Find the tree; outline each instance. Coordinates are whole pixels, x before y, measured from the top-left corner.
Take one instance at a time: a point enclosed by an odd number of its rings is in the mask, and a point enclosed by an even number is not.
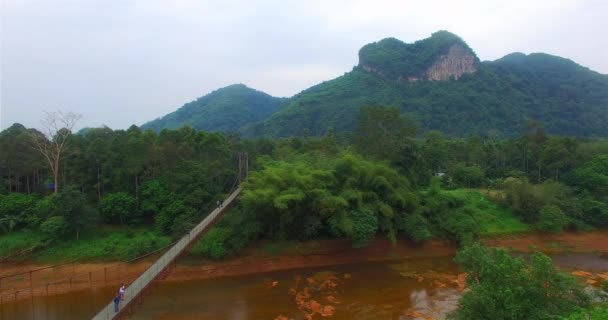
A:
[[[86,229],[94,226],[97,221],[96,211],[89,206],[84,195],[72,186],[67,186],[60,192],[53,195],[55,199],[52,215],[55,216],[61,216],[67,226],[67,231],[75,233],[77,241],[79,238],[80,232]]]
[[[19,193],[13,193],[6,196],[0,196],[0,232],[9,232],[24,227],[27,221],[29,211],[36,203],[36,198],[33,196],[26,195]]]
[[[537,225],[540,230],[545,231],[556,233],[560,233],[567,224],[568,222],[566,217],[562,210],[558,206],[554,205],[546,205],[541,208],[538,220]]]
[[[580,187],[588,190],[600,197],[608,195],[608,155],[601,155],[593,158],[582,166],[578,168],[574,171],[574,178],[573,184],[580,186]]]
[[[66,145],[69,137],[78,120],[82,117],[80,115],[70,112],[54,111],[56,112],[45,112],[45,117],[42,121],[42,132],[34,132],[32,135],[32,140],[35,147],[43,156],[46,160],[53,176],[54,186],[54,193],[57,193],[59,189],[59,175],[61,160]]]
[[[193,208],[186,206],[182,200],[178,200],[165,206],[155,218],[156,225],[160,231],[166,234],[172,233],[177,236],[183,232],[187,231],[187,228],[183,228],[183,222],[191,222],[197,213]]]
[[[141,199],[141,209],[145,215],[150,216],[154,216],[161,212],[162,209],[167,206],[176,201],[177,199],[176,195],[167,190],[164,184],[157,180],[152,180],[143,185]]]
[[[536,253],[530,257],[530,263],[526,264],[522,257],[512,257],[506,250],[501,248],[491,249],[475,244],[459,252],[455,260],[459,263],[467,274],[467,283],[471,286],[471,290],[465,293],[460,300],[461,307],[456,312],[455,319],[462,320],[493,319],[497,320],[542,319],[558,319],[562,316],[566,316],[580,307],[588,305],[590,299],[584,292],[582,286],[572,276],[558,272],[553,266],[550,258],[541,253]]]
[[[447,147],[447,140],[445,136],[441,132],[437,131],[430,131],[425,134],[424,141],[424,146],[422,151],[423,157],[432,171],[433,174],[438,171],[445,170],[446,163],[448,162],[450,156]]]
[[[482,185],[484,180],[485,174],[483,170],[480,166],[476,165],[467,166],[460,163],[456,168],[454,175],[454,180],[463,186],[469,188],[474,187],[478,187]]]
[[[5,171],[8,190],[10,192],[14,191],[31,193],[37,184],[37,168],[42,163],[42,159],[40,155],[35,153],[30,149],[31,141],[30,137],[32,130],[16,123],[0,133],[0,172]]]
[[[397,156],[408,142],[408,138],[414,136],[416,132],[416,127],[414,123],[402,115],[399,109],[395,107],[367,107],[360,110],[357,129],[355,135],[355,146],[360,152],[374,156],[380,159],[394,161]]]
[[[111,193],[104,196],[101,200],[99,204],[100,211],[103,217],[107,222],[124,224],[136,221],[139,216],[139,213],[137,209],[137,201],[131,196],[124,192],[119,192],[115,193]]]

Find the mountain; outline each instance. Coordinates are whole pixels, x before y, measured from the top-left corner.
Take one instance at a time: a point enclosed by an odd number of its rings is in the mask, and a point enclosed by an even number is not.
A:
[[[543,124],[550,134],[608,137],[608,77],[583,67],[568,59],[541,53],[525,54],[513,53],[494,61],[480,61],[472,49],[459,37],[446,31],[438,31],[428,38],[411,43],[406,43],[394,38],[388,38],[366,45],[359,50],[359,64],[342,76],[316,85],[288,99],[277,99],[259,92],[233,97],[232,90],[223,92],[227,87],[186,105],[176,112],[147,124],[155,129],[190,124],[197,128],[231,131],[237,130],[246,137],[270,136],[277,137],[323,134],[330,131],[336,133],[351,132],[355,129],[358,110],[365,106],[396,106],[418,123],[421,131],[439,130],[451,136],[496,133],[506,137],[520,134],[528,120],[536,120]],[[250,115],[256,108],[267,110],[257,118]],[[264,96],[260,104],[253,104],[247,99]],[[230,122],[234,116],[242,120]]]
[[[235,84],[214,91],[184,105],[176,111],[142,125],[142,129],[151,129],[159,131],[165,128],[171,129],[178,128],[184,125],[188,125],[198,130],[230,132],[235,132],[244,126],[264,119],[274,112],[284,103],[287,99],[273,97],[265,93],[250,88],[242,84]]]
[[[427,39],[407,44],[391,37],[365,46],[359,51],[359,64],[343,76],[314,86],[293,97],[287,105],[261,123],[245,128],[242,132],[247,136],[290,136],[306,134],[319,135],[330,130],[334,132],[349,132],[355,129],[358,110],[362,106],[383,105],[396,106],[419,123],[422,130],[440,130],[449,135],[486,134],[490,131],[498,132],[505,136],[520,135],[528,118],[542,122],[549,133],[582,136],[608,136],[608,77],[583,67],[567,59],[540,53],[526,55],[519,53],[511,54],[495,61],[480,62],[475,54],[461,38],[441,30]]]

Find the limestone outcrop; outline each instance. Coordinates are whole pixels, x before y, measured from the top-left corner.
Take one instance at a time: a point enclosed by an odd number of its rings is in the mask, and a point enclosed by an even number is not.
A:
[[[432,66],[426,70],[425,75],[428,80],[432,80],[439,81],[453,79],[457,80],[464,74],[473,73],[477,71],[475,55],[473,55],[460,44],[453,44],[449,49],[448,53],[443,55],[439,56]]]

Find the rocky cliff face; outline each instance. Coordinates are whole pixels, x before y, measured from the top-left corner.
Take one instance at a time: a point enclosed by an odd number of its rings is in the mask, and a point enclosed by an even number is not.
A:
[[[459,44],[454,44],[449,49],[448,53],[443,55],[439,56],[432,66],[426,70],[425,75],[428,80],[433,80],[440,81],[452,79],[459,79],[464,74],[473,73],[477,71],[476,58],[467,50]]]

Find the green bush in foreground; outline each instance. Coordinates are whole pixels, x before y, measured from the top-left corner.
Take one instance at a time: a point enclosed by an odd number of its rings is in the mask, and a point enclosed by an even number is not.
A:
[[[560,273],[553,267],[551,259],[542,253],[537,253],[531,256],[528,264],[520,257],[513,257],[504,249],[500,248],[490,249],[477,244],[466,248],[458,253],[456,260],[468,274],[467,283],[471,286],[471,290],[465,293],[460,300],[460,307],[452,319],[463,320],[492,319],[497,320],[518,320],[557,319],[570,314],[581,307],[586,307],[589,303],[590,297],[585,294],[581,285],[572,276]]]
[[[604,305],[593,308],[585,309],[574,313],[566,317],[560,318],[563,320],[601,320],[608,319],[608,306]]]

